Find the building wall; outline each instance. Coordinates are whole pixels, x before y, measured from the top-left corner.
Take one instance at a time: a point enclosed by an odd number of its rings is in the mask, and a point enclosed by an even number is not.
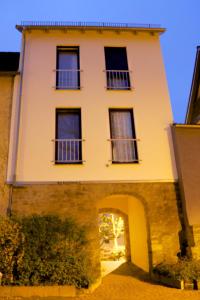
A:
[[[175,151],[181,191],[182,193],[182,200],[185,207],[185,212],[187,213],[188,223],[192,226],[192,230],[194,242],[192,250],[194,257],[200,258],[200,184],[200,162],[199,158],[200,148],[200,126],[196,125],[185,125],[181,126],[177,126],[173,126],[173,132]]]
[[[197,91],[196,98],[193,104],[192,110],[190,123],[193,124],[199,124],[200,122],[200,82],[197,88]]]
[[[169,262],[177,260],[177,253],[180,252],[178,234],[181,229],[179,219],[177,208],[178,193],[176,184],[170,183],[70,183],[66,184],[36,185],[31,185],[15,187],[13,193],[13,203],[12,212],[16,215],[47,214],[56,214],[62,217],[69,216],[73,217],[78,223],[87,227],[88,237],[90,241],[89,246],[90,253],[92,260],[92,268],[96,268],[99,273],[99,264],[100,260],[99,251],[98,224],[97,219],[99,209],[100,210],[108,208],[116,209],[127,215],[129,224],[131,261],[136,265],[147,271],[154,265],[164,260]]]
[[[5,184],[7,173],[8,148],[9,142],[10,125],[11,111],[12,102],[13,80],[13,76],[6,75],[0,74],[0,138],[0,193],[0,213],[1,215],[5,215],[7,210],[8,205],[9,191],[9,187]]]
[[[199,212],[200,214],[200,184],[199,186],[200,178],[200,162],[199,158],[200,148],[200,126],[192,126],[176,126],[173,128],[174,132],[175,142],[175,147],[177,155],[177,166],[180,174],[180,178],[182,187],[185,197],[186,204],[189,223],[192,225],[200,223]]]
[[[101,33],[94,31],[69,31],[65,32],[56,30],[47,32],[40,30],[35,30],[26,33],[26,39],[21,114],[19,148],[16,178],[18,182],[99,181],[117,180],[136,181],[173,181],[177,178],[169,126],[172,121],[172,117],[163,63],[158,35],[145,32],[139,33],[135,35],[131,32],[123,32],[119,34],[109,31]],[[54,158],[54,145],[52,141],[55,137],[55,108],[81,108],[82,120],[82,136],[85,140],[83,144],[83,158],[86,162],[82,165],[56,165],[52,162]],[[111,153],[109,122],[108,108],[132,108],[134,111],[136,134],[138,141],[139,164],[110,165]],[[83,71],[81,75],[81,83],[82,89],[78,91],[55,90],[56,46],[80,46],[80,67]],[[128,64],[131,71],[131,82],[133,87],[132,91],[106,91],[106,86],[104,50],[104,46],[122,46],[127,48]],[[15,138],[13,129],[11,139],[11,147],[8,180],[12,178],[12,142]],[[17,102],[17,97],[13,100]]]

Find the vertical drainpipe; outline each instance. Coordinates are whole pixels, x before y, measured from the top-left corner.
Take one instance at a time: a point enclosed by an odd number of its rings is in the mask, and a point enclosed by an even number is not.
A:
[[[19,141],[20,120],[21,114],[22,91],[23,85],[23,75],[24,67],[25,47],[25,34],[24,29],[23,27],[22,36],[22,48],[20,56],[20,60],[19,71],[20,75],[19,90],[18,99],[17,103],[18,107],[17,113],[15,126],[16,130],[14,131],[16,134],[14,142],[12,154],[13,156],[13,165],[11,177],[11,184],[10,188],[8,206],[7,211],[7,215],[11,217],[12,209],[13,187],[15,186],[16,182],[17,162],[18,153]]]

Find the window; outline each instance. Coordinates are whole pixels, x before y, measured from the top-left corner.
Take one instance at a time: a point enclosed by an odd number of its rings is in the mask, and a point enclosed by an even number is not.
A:
[[[138,163],[137,145],[133,118],[133,114],[132,110],[126,109],[109,109],[110,121],[111,142],[112,162],[115,163]]]
[[[55,162],[63,164],[82,163],[82,151],[81,128],[81,114],[80,109],[56,109],[56,128],[55,151]]]
[[[107,89],[115,90],[117,89],[124,90],[128,90],[131,88],[130,83],[128,64],[127,58],[126,49],[125,47],[105,47],[105,53],[106,71],[107,85]]]
[[[56,88],[59,89],[80,89],[80,76],[79,55],[79,47],[58,47],[57,50],[57,58],[56,79]]]

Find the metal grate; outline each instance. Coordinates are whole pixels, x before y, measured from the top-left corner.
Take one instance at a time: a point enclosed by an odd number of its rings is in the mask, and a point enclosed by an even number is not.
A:
[[[138,139],[122,138],[118,138],[116,139],[112,139],[108,140],[111,142],[111,150],[112,160],[111,158],[112,163],[137,163],[139,162],[137,152],[137,143]]]
[[[130,78],[129,73],[131,72],[128,70],[106,70],[107,85],[107,89],[110,90],[129,90],[131,89]]]
[[[55,163],[66,164],[82,163],[83,162],[82,157],[82,144],[83,140],[81,139],[56,139],[52,141],[55,143]]]
[[[82,70],[55,70],[56,72],[56,89],[80,89],[80,71]]]

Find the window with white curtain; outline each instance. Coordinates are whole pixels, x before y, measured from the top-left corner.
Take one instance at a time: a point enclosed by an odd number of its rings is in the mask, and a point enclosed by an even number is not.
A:
[[[134,124],[133,115],[133,111],[128,109],[109,109],[110,119],[110,124],[111,140],[112,162],[115,163],[137,163],[138,161],[137,147],[135,131]]]

